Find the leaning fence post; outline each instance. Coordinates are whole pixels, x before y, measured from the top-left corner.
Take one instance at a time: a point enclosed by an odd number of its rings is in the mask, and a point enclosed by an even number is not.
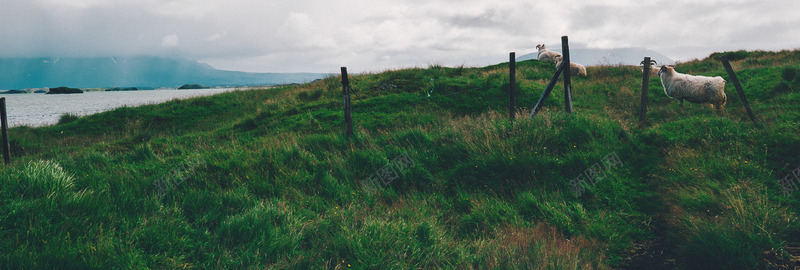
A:
[[[532,110],[528,117],[529,118],[537,114],[546,99],[558,81],[559,76],[563,71],[565,68],[563,64],[562,66],[558,68],[548,84],[545,89],[540,98]]]
[[[728,74],[733,82],[736,89],[750,118],[753,123],[757,123],[756,122],[755,118],[752,112],[743,90],[737,77],[730,64],[728,58],[727,54],[721,57],[720,59]]]
[[[0,123],[2,126],[1,131],[2,129],[2,145],[4,156],[4,160],[5,164],[10,164],[10,147],[8,137],[8,125],[7,118],[6,101],[4,96],[0,100]]]
[[[515,77],[516,69],[515,56],[515,52],[511,52],[509,55],[509,82],[510,80],[509,89],[509,94],[510,98],[509,103],[509,117],[512,122],[515,118],[516,93],[516,75]]]
[[[344,113],[346,129],[346,135],[348,136],[352,135],[353,131],[352,121],[351,106],[349,88],[350,88],[349,83],[346,67],[341,67],[342,79],[343,93]]]
[[[639,123],[640,127],[646,126],[646,116],[648,97],[649,80],[649,76],[651,72],[651,57],[645,57],[643,63],[642,88],[640,108],[639,115]]]
[[[573,110],[572,111],[571,88],[571,84],[570,75],[571,75],[569,47],[568,42],[568,36],[562,36],[562,52],[563,56],[562,63],[562,67],[565,66],[567,67],[564,69],[564,80],[565,102],[565,108],[566,112],[572,114]]]

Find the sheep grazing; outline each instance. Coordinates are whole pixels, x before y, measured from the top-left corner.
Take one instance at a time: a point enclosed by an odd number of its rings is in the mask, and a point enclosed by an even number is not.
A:
[[[662,66],[658,72],[666,95],[679,100],[681,109],[683,108],[683,99],[691,102],[700,104],[705,103],[710,103],[719,111],[721,111],[726,102],[726,96],[724,92],[725,80],[719,76],[714,77],[698,76],[683,74],[676,72],[673,66]]]
[[[583,65],[572,62],[570,62],[570,74],[573,76],[583,77],[587,77],[587,73],[586,69]],[[561,57],[560,55],[556,57],[556,69],[560,68],[561,65],[563,61],[562,56]]]
[[[545,47],[545,44],[541,44],[536,46],[538,53],[537,57],[538,61],[544,62],[555,63],[555,58],[561,56],[561,54],[557,52],[547,50]]]

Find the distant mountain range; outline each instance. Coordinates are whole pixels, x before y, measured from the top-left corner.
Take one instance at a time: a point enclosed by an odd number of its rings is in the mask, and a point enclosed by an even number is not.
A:
[[[592,49],[570,48],[570,59],[572,62],[579,63],[586,66],[611,65],[638,65],[646,57],[656,60],[659,65],[668,64],[674,64],[675,61],[664,55],[655,51],[643,48],[628,48],[606,49]],[[517,61],[536,59],[538,53],[536,52],[517,57]],[[561,46],[547,49],[561,53]]]
[[[199,84],[209,86],[240,86],[302,83],[325,77],[328,74],[314,73],[254,73],[218,70],[208,65],[185,59],[139,56],[135,57],[51,58],[0,58],[0,89],[21,89],[66,86],[78,88],[133,87],[147,88],[176,87],[186,84]]]

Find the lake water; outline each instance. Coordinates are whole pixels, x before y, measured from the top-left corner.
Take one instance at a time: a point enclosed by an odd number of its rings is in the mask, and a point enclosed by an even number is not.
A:
[[[115,91],[93,91],[77,94],[0,94],[0,98],[5,96],[8,116],[8,123],[10,127],[25,125],[30,126],[39,126],[56,124],[61,116],[67,113],[82,116],[111,110],[115,108],[126,106],[130,107],[148,104],[160,103],[176,99],[184,99],[193,97],[204,96],[238,90],[249,90],[249,88],[216,88],[210,89],[176,90],[175,89],[165,90]]]

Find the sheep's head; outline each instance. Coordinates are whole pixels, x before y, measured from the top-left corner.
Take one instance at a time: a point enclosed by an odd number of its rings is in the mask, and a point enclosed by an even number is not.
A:
[[[537,50],[542,51],[540,50],[545,50],[545,44],[540,44],[536,46]]]
[[[661,67],[658,73],[658,74],[660,77],[662,73],[666,72],[670,73],[674,72],[674,66],[668,65],[666,65]]]
[[[656,60],[651,59],[650,62],[650,72],[653,73],[658,73],[659,71],[659,67],[658,69]],[[645,65],[645,61],[644,60],[640,62],[640,65],[644,66]],[[644,71],[644,67],[643,66],[642,71]]]
[[[556,55],[558,56],[554,57],[554,60],[556,68],[557,70],[560,67],[563,61],[563,59],[561,55]]]
[[[656,60],[652,59],[650,61],[652,66],[653,65],[657,65],[657,64]],[[640,62],[640,65],[644,65],[645,64],[644,60]]]

